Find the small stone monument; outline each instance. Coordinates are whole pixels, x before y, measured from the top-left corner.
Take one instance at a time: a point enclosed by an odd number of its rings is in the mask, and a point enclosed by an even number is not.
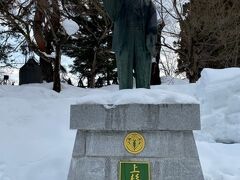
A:
[[[77,133],[68,178],[68,180],[164,180],[204,180],[196,146],[192,130],[200,130],[200,109],[198,104],[129,104],[113,106],[108,106],[97,104],[81,104],[71,106],[71,120],[70,125],[71,129],[77,129]]]

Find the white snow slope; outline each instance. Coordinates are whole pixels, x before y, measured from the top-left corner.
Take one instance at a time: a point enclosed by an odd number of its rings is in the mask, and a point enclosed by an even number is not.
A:
[[[116,104],[136,102],[137,100],[136,94],[140,96],[139,103],[176,102],[189,103],[191,102],[196,103],[199,101],[201,105],[201,112],[202,130],[195,132],[195,136],[199,153],[205,180],[240,180],[240,68],[232,68],[220,70],[205,69],[202,74],[202,78],[195,84],[180,83],[178,79],[176,85],[167,85],[167,82],[160,86],[153,86],[151,90],[133,90],[137,93],[127,90],[118,92],[118,86],[112,86],[99,89],[84,89],[63,85],[63,91],[59,94],[51,90],[52,84],[33,84],[21,86],[0,86],[0,180],[66,180],[70,162],[76,131],[69,130],[70,105],[73,104],[86,102],[91,103],[111,103]]]

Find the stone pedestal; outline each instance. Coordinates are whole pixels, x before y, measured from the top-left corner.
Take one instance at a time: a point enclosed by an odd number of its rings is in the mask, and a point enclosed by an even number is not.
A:
[[[75,105],[71,106],[71,121],[70,125],[71,129],[78,129],[73,152],[71,164],[68,177],[68,180],[119,180],[119,161],[145,161],[150,162],[150,168],[151,180],[204,180],[192,130],[200,130],[200,112],[199,105],[195,104],[162,104],[158,105],[134,104],[130,104],[114,106],[108,106],[92,104],[85,104],[81,105]],[[143,135],[145,140],[145,149],[139,154],[135,155],[127,152],[123,144],[125,136],[131,132],[137,132]]]

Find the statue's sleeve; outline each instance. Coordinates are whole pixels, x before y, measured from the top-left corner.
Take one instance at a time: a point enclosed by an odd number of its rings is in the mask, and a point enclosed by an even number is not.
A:
[[[157,32],[157,14],[155,6],[152,1],[149,6],[147,25],[147,34],[155,34],[156,36]]]
[[[122,0],[103,0],[104,4],[104,6],[110,17],[113,21],[115,21],[119,15],[119,13],[121,9],[122,4]]]
[[[155,48],[157,36],[157,14],[156,10],[155,5],[151,2],[149,6],[148,14],[147,25],[146,36],[147,40],[146,38],[147,47],[148,51],[153,55],[151,56],[155,56],[156,52],[155,53]]]

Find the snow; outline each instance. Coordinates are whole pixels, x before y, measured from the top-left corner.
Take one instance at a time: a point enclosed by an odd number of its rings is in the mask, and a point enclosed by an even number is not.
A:
[[[61,23],[66,32],[69,36],[73,35],[78,32],[79,28],[78,24],[74,21],[70,19],[65,19],[65,21],[64,19],[62,23],[61,21]]]
[[[213,69],[207,68],[203,70],[201,74],[201,79],[199,81],[203,83],[203,82],[207,84],[216,83],[223,81],[230,80],[235,78],[239,78],[240,76],[240,68],[235,68],[217,69]]]
[[[58,98],[58,94],[50,90],[50,88],[47,84],[47,87],[31,86],[14,87],[10,86],[9,87],[1,86],[0,95],[0,118],[0,180],[28,180],[32,179],[37,180],[47,179],[51,180],[58,179],[65,179],[67,171],[74,140],[74,132],[69,131],[69,125],[68,121],[69,117],[69,107],[72,102],[67,99]]]
[[[56,58],[56,54],[57,53],[53,52],[50,54],[44,53],[46,52],[41,52],[45,57],[50,58],[51,58],[55,59]]]
[[[197,142],[197,145],[200,156],[200,160],[204,174],[205,180],[239,180],[240,178],[240,167],[239,162],[240,158],[239,155],[240,149],[240,145],[238,144],[225,144],[213,143],[201,142]]]
[[[163,79],[164,84],[160,86],[153,86],[151,90],[138,89],[136,90],[126,90],[118,91],[118,86],[110,86],[99,89],[83,89],[63,84],[63,91],[59,94],[51,90],[53,84],[34,84],[19,86],[0,86],[0,180],[66,180],[69,167],[76,131],[69,129],[70,104],[85,103],[120,104],[132,102],[141,103],[174,102],[185,103],[195,103],[200,102],[201,106],[201,116],[202,130],[194,132],[205,180],[239,180],[240,178],[240,113],[240,68],[231,68],[229,69],[219,70],[205,69],[200,80],[195,84],[189,84],[184,80],[179,80],[167,77]]]
[[[198,83],[197,81],[196,87],[198,90],[198,98],[200,101],[202,106],[201,110],[202,118],[202,130],[207,134],[211,135],[216,142],[233,143],[235,142],[240,143],[240,88],[240,68],[231,68],[229,69],[217,70],[207,69],[203,70],[201,78]]]
[[[80,98],[78,104],[102,104],[106,105],[111,104],[111,105],[130,104],[163,104],[161,103],[168,104],[180,103],[185,104],[197,104],[199,103],[197,99],[193,97],[188,95],[175,92],[170,92],[166,90],[156,89],[150,89],[152,90],[144,89],[135,89],[134,91],[130,90],[122,90],[115,92],[109,92],[107,93],[103,91],[96,94],[91,94],[84,97]]]

